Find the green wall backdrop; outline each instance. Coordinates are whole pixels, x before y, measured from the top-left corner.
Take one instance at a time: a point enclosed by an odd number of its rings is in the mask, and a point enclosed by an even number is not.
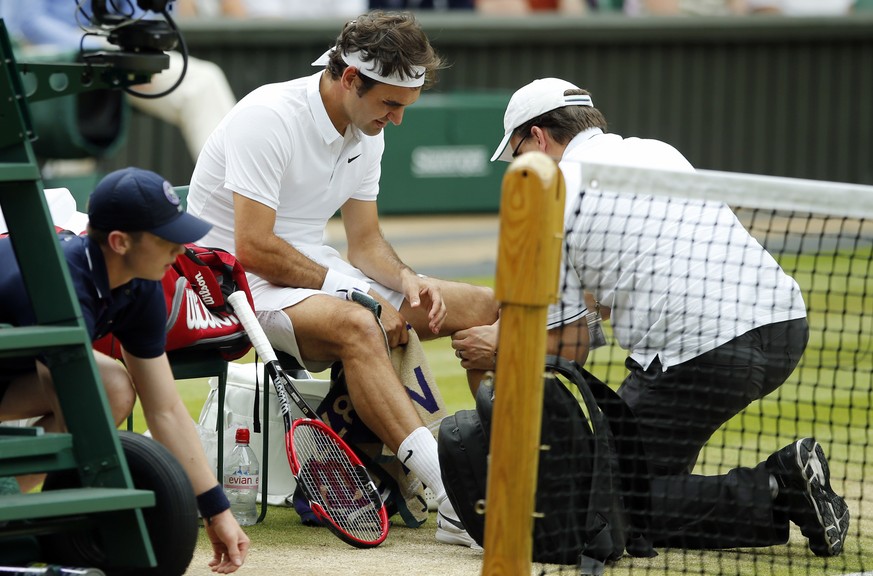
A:
[[[662,139],[676,146],[699,168],[873,184],[873,14],[839,18],[733,17],[715,18],[631,18],[615,15],[575,18],[546,15],[522,18],[499,18],[457,14],[422,14],[420,18],[434,45],[451,63],[435,88],[407,111],[402,127],[388,127],[381,208],[385,213],[477,211],[496,210],[504,165],[486,162],[502,134],[502,111],[512,91],[535,78],[558,75],[590,90],[610,123],[610,132]],[[334,42],[343,21],[320,20],[299,22],[232,21],[181,22],[192,55],[215,61],[224,69],[238,98],[263,83],[281,81],[313,72],[310,62]],[[133,112],[126,142],[100,166],[103,170],[134,163],[163,173],[178,185],[188,181],[193,165],[176,128]]]

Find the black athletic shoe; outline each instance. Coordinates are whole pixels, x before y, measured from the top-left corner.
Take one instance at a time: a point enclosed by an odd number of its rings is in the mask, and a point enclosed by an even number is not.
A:
[[[789,519],[800,527],[802,533],[808,540],[809,549],[819,556],[836,556],[842,552],[849,525],[849,510],[844,500],[831,489],[829,468],[822,447],[812,438],[804,438],[779,450],[767,459],[766,466],[777,481],[779,488],[778,502],[784,503],[787,507]]]

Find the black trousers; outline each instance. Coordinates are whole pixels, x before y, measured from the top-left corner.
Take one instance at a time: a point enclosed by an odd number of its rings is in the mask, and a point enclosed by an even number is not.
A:
[[[762,398],[782,385],[797,365],[808,341],[809,331],[806,319],[798,319],[760,327],[692,360],[664,371],[657,359],[645,370],[631,358],[625,363],[630,372],[618,392],[634,412],[649,462],[652,512],[650,535],[655,547],[678,547],[690,549],[712,549],[768,546],[788,542],[788,514],[774,508],[769,485],[769,473],[762,463],[753,468],[740,467],[718,476],[691,475],[701,449],[716,430],[754,401]]]
[[[645,445],[652,473],[657,476],[663,475],[690,474],[700,451],[715,431],[754,401],[762,398],[782,385],[798,364],[809,338],[808,322],[804,318],[759,327],[685,363],[663,370],[658,358],[645,370],[630,357],[626,362],[629,373],[618,392],[635,414]]]
[[[754,468],[736,468],[723,475],[707,476],[685,474],[653,477],[651,483],[651,520],[649,535],[654,546],[690,549],[721,549],[747,547],[763,547],[787,543],[789,535],[789,522],[786,512],[775,510],[769,487],[769,473],[762,463]]]

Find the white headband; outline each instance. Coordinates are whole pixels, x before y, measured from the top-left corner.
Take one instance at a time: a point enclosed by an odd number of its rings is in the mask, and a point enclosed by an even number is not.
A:
[[[425,79],[425,67],[421,66],[413,66],[413,75],[407,79],[400,76],[399,72],[395,72],[389,76],[383,76],[375,69],[378,63],[375,60],[367,62],[362,60],[360,51],[347,53],[342,53],[341,57],[346,64],[355,68],[365,75],[375,80],[388,84],[401,87],[417,88],[423,86]],[[312,66],[325,66],[329,63],[330,55],[337,48],[335,47],[329,49],[316,60],[312,62]]]

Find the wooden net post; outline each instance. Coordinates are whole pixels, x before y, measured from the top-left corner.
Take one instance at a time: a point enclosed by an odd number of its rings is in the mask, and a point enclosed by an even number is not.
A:
[[[501,305],[501,313],[490,451],[490,460],[487,486],[484,555],[482,574],[486,576],[531,574],[533,518],[540,436],[545,352],[547,306],[557,299],[559,268],[561,253],[565,188],[562,175],[555,161],[539,151],[521,155],[511,164],[503,179],[496,281],[496,296]]]

